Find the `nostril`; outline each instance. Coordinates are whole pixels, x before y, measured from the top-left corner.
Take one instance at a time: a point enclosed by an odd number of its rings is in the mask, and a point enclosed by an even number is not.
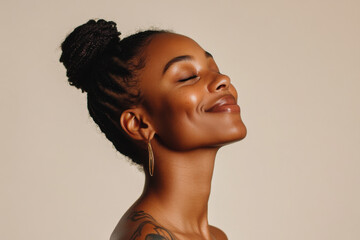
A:
[[[221,84],[215,89],[218,90],[219,90],[223,88],[226,88],[226,85],[225,84]]]

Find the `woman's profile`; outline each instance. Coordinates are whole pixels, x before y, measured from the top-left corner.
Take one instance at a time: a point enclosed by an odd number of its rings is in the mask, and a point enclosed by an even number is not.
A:
[[[215,159],[218,150],[223,146],[242,139],[246,136],[246,128],[242,121],[237,103],[237,93],[228,76],[221,73],[211,54],[202,48],[192,39],[182,35],[162,30],[151,30],[140,32],[121,39],[114,22],[102,20],[91,20],[77,28],[66,38],[62,45],[62,54],[60,60],[67,69],[69,83],[87,93],[87,102],[90,115],[118,151],[143,167],[145,175],[145,183],[143,192],[139,198],[128,210],[120,220],[111,236],[111,240],[189,239],[213,239],[220,240],[227,239],[225,233],[208,223],[208,202]]]

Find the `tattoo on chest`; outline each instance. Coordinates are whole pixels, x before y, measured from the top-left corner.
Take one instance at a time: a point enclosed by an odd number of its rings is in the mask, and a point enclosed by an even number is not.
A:
[[[137,222],[138,226],[136,230],[131,237],[130,240],[136,240],[141,239],[143,233],[142,232],[144,228],[146,228],[148,233],[148,229],[151,229],[151,233],[146,234],[145,239],[146,240],[176,240],[172,233],[168,230],[161,226],[150,214],[146,213],[143,211],[135,211],[129,215],[128,219],[134,222]]]

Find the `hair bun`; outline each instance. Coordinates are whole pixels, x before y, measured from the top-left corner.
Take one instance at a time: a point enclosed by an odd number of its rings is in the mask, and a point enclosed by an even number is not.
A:
[[[69,34],[61,46],[62,50],[62,54],[59,61],[63,63],[67,70],[67,76],[71,86],[72,85],[78,88],[82,89],[82,91],[88,91],[93,83],[90,72],[93,70],[94,64],[110,44],[111,43],[120,41],[119,35],[122,34],[116,30],[116,23],[101,19],[97,21],[91,19],[86,23],[75,28],[73,32]]]

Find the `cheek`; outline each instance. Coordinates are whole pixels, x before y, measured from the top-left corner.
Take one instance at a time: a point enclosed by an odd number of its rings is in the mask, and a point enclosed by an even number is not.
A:
[[[241,139],[246,135],[246,129],[241,119],[240,114],[214,114],[204,112],[204,97],[201,91],[188,91],[178,90],[162,96],[158,99],[156,111],[152,116],[154,121],[156,133],[158,137],[167,148],[175,150],[186,150],[198,147],[219,145]],[[231,85],[229,91],[237,97],[235,88]]]
[[[180,90],[174,91],[167,94],[163,97],[161,101],[163,106],[161,108],[161,114],[166,116],[170,118],[179,118],[178,120],[182,121],[186,119],[186,116],[190,118],[194,116],[200,110],[202,99],[203,97],[198,92],[194,91]]]
[[[200,114],[202,103],[202,97],[197,94],[191,93],[184,91],[178,91],[178,92],[168,95],[161,100],[162,103],[161,110],[154,115],[154,121],[156,125],[156,131],[158,136],[164,144],[168,145],[169,148],[178,149],[184,149],[185,145],[191,144],[191,137],[195,132],[199,130],[199,126],[201,123]]]

